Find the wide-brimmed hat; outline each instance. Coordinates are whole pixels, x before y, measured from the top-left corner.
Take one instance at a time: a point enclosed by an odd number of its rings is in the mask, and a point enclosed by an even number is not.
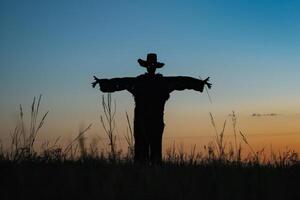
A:
[[[147,59],[146,61],[141,59],[138,59],[138,63],[143,67],[149,68],[148,67],[160,68],[164,66],[164,63],[157,62],[157,55],[154,53],[150,53],[148,54],[147,55]]]

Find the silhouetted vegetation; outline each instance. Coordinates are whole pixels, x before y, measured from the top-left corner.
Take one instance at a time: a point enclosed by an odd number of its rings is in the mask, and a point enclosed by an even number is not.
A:
[[[159,165],[141,165],[133,163],[133,139],[131,125],[128,115],[126,117],[128,124],[128,130],[126,135],[128,147],[128,152],[123,153],[116,145],[115,141],[117,136],[114,130],[114,118],[115,108],[112,110],[111,97],[103,98],[104,117],[102,117],[101,122],[109,139],[107,151],[100,150],[94,145],[87,146],[83,135],[93,126],[91,125],[81,129],[77,137],[64,147],[58,146],[59,137],[52,145],[44,143],[40,151],[34,149],[35,138],[45,122],[47,112],[39,118],[39,108],[41,97],[33,101],[31,108],[31,120],[28,134],[25,127],[23,110],[20,105],[20,121],[12,134],[10,149],[0,148],[0,174],[1,180],[0,195],[1,199],[84,199],[231,199],[300,199],[298,188],[300,177],[300,166],[298,154],[291,150],[277,154],[273,153],[267,157],[264,150],[256,151],[249,143],[245,135],[237,127],[237,117],[234,112],[230,116],[234,132],[234,143],[225,143],[224,134],[228,121],[224,122],[221,131],[218,130],[214,117],[210,114],[212,124],[215,131],[215,140],[204,147],[203,152],[196,152],[195,145],[190,152],[185,152],[182,146],[177,147],[175,143],[169,147],[164,156],[163,162]],[[243,144],[250,150],[248,156],[242,156]]]

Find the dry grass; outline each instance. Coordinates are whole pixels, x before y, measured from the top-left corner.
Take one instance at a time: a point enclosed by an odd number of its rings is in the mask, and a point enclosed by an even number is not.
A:
[[[112,160],[116,160],[119,155],[120,152],[117,149],[117,145],[116,140],[117,142],[117,136],[115,131],[116,129],[116,123],[115,119],[116,109],[116,102],[115,100],[113,105],[111,95],[112,94],[108,93],[107,96],[106,100],[103,94],[102,99],[102,107],[104,115],[101,115],[100,118],[101,123],[104,130],[109,140],[109,148],[110,146],[109,158]]]
[[[39,112],[41,100],[42,96],[40,95],[37,101],[35,96],[33,102],[31,106],[31,115],[30,119],[29,130],[25,127],[24,116],[22,105],[20,105],[20,108],[19,121],[14,130],[11,134],[11,144],[10,149],[9,158],[13,160],[18,160],[33,156],[33,155],[37,153],[34,151],[34,144],[37,136],[44,123],[49,111],[48,111],[43,115],[42,116],[40,120],[38,120],[39,116]]]
[[[0,160],[21,161],[25,160],[52,161],[67,161],[89,159],[103,159],[109,162],[132,162],[134,146],[134,142],[132,126],[127,112],[126,111],[127,131],[124,137],[128,146],[128,150],[126,154],[122,154],[122,151],[118,149],[116,143],[117,135],[115,131],[116,127],[115,117],[116,111],[116,102],[112,103],[111,93],[106,98],[102,96],[102,104],[103,114],[100,118],[101,123],[109,141],[107,152],[102,151],[106,147],[99,148],[98,146],[100,139],[95,137],[90,144],[86,144],[85,135],[93,125],[91,124],[85,128],[81,128],[77,137],[72,140],[69,144],[64,147],[58,145],[60,137],[56,139],[52,145],[48,142],[43,142],[41,152],[35,151],[34,146],[35,140],[43,125],[48,114],[48,110],[39,118],[39,113],[41,100],[41,96],[34,98],[31,106],[30,121],[28,131],[25,124],[23,108],[20,104],[19,122],[11,135],[11,142],[10,149],[4,150],[0,140]],[[198,165],[212,163],[239,164],[242,165],[261,165],[285,166],[289,166],[299,164],[299,160],[298,153],[288,149],[285,151],[276,153],[272,152],[268,157],[263,149],[257,151],[250,145],[245,134],[240,130],[238,130],[237,121],[237,115],[233,112],[230,116],[233,129],[234,141],[234,145],[224,140],[224,136],[228,119],[224,120],[222,127],[219,132],[214,115],[210,113],[211,123],[215,133],[215,139],[204,147],[203,151],[196,153],[196,145],[191,146],[190,152],[185,152],[184,144],[175,144],[175,141],[166,151],[164,158],[164,162],[169,164],[184,165]],[[242,158],[242,153],[243,147],[242,142],[246,147],[250,149],[250,153],[246,156]]]
[[[134,137],[131,122],[130,124],[130,120],[127,111],[126,113],[127,127],[128,125],[126,132],[125,139],[128,147],[127,154],[128,159],[133,159],[134,155]]]
[[[36,138],[44,123],[48,112],[39,117],[39,110],[41,99],[41,95],[38,99],[34,98],[31,108],[31,119],[27,135],[22,106],[20,106],[20,121],[12,134],[10,149],[5,150],[0,142],[0,175],[2,183],[0,190],[2,199],[26,199],[35,196],[43,197],[43,199],[89,198],[116,199],[234,199],[300,199],[298,191],[298,183],[300,179],[300,166],[298,154],[291,150],[276,153],[272,152],[270,159],[265,159],[266,156],[264,150],[255,151],[250,144],[245,134],[238,130],[237,117],[234,112],[230,115],[234,132],[234,145],[224,140],[225,129],[227,124],[225,120],[220,131],[212,114],[210,113],[211,123],[215,131],[215,140],[204,146],[204,151],[196,152],[196,146],[192,145],[189,152],[184,151],[184,145],[173,143],[166,152],[163,163],[159,166],[137,165],[132,163],[133,149],[133,133],[128,114],[126,113],[128,128],[125,138],[128,145],[128,152],[123,156],[116,146],[115,119],[116,106],[112,109],[111,96],[102,99],[102,105],[104,114],[101,118],[101,122],[109,140],[108,153],[98,149],[99,138],[94,138],[88,148],[84,137],[92,125],[80,129],[79,134],[65,148],[58,146],[59,138],[52,144],[48,142],[43,143],[40,153],[34,150],[34,145]],[[251,151],[247,157],[242,157],[243,143]]]

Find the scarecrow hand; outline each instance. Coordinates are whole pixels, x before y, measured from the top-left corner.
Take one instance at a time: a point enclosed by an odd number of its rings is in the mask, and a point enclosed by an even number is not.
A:
[[[100,79],[99,79],[95,76],[93,76],[95,81],[93,83],[92,81],[92,86],[94,89],[96,85],[100,83]]]
[[[208,82],[210,78],[211,77],[207,77],[204,81],[203,79],[204,84],[207,85],[208,88],[210,89],[212,85],[212,84]]]

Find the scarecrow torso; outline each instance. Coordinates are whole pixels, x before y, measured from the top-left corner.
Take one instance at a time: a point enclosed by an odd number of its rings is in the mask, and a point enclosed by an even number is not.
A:
[[[163,116],[165,103],[169,97],[169,91],[164,77],[160,74],[158,74],[151,76],[149,74],[145,74],[137,77],[134,86],[130,90],[134,97],[135,101],[135,119],[139,118],[144,119],[163,121]]]

